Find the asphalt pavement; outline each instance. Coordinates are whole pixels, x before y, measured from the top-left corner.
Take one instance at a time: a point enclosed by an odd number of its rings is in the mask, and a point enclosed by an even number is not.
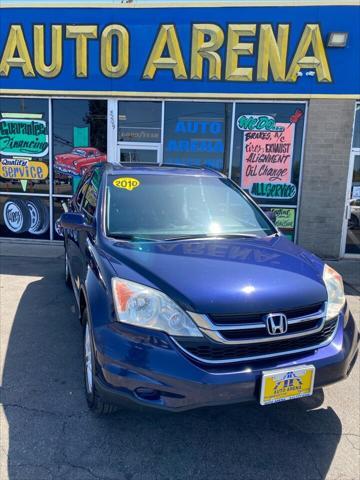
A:
[[[77,319],[73,294],[63,283],[63,261],[61,249],[53,249],[50,254],[44,245],[43,252],[28,246],[13,246],[9,249],[2,248],[0,289],[1,367],[0,480],[176,480],[239,480],[304,479],[359,480],[360,394],[359,360],[355,366],[349,379],[318,392],[310,398],[264,407],[254,404],[207,408],[175,414],[129,407],[109,418],[95,418],[87,409],[83,393],[81,360],[82,332]],[[360,268],[357,262],[339,262],[334,266],[346,273],[348,301],[360,326]]]

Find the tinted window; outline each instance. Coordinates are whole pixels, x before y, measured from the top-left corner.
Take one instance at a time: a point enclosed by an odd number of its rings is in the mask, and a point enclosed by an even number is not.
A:
[[[150,142],[157,143],[161,142],[161,124],[162,106],[161,102],[133,101],[119,101],[118,106],[118,141],[133,142]]]

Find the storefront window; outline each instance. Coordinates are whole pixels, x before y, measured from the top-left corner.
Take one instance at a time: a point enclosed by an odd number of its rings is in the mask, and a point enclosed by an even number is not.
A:
[[[139,101],[119,101],[118,106],[118,142],[146,142],[157,143],[161,142],[161,126],[162,106],[161,102]]]
[[[49,150],[48,127],[48,100],[37,99],[2,98],[0,112],[0,192],[39,193],[47,194],[49,190]]]
[[[356,107],[355,117],[354,128],[353,136],[352,149],[360,149],[360,107],[359,103]]]
[[[227,103],[207,102],[165,102],[165,124],[163,161],[167,164],[179,164],[195,166],[206,166],[221,170],[226,170],[225,160],[228,156],[227,152],[231,130],[230,124],[232,105]]]
[[[352,148],[350,155],[350,172],[348,190],[348,196],[346,209],[347,215],[347,225],[345,249],[345,254],[360,254],[360,104],[356,104],[355,119],[354,126]]]
[[[90,166],[100,162],[105,162],[107,158],[107,102],[102,100],[53,100],[53,129],[54,179],[54,193],[60,195],[73,194],[82,176]]]
[[[256,202],[266,210],[272,210],[276,225],[291,239],[295,237],[296,213],[298,202],[300,173],[302,153],[302,143],[306,105],[302,103],[240,103],[236,105],[232,165],[232,178],[253,197]]]

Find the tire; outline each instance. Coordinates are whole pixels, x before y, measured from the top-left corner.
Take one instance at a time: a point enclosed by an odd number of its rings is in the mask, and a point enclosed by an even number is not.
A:
[[[83,349],[84,371],[84,383],[86,399],[89,409],[98,416],[103,416],[115,413],[118,409],[118,407],[103,400],[97,391],[94,382],[95,359],[94,354],[93,342],[90,324],[89,325],[87,310],[85,309],[82,316],[82,320],[84,331],[84,345]]]
[[[68,257],[66,252],[65,250],[64,267],[64,273],[65,283],[68,288],[72,288],[72,283],[71,279],[69,266],[68,261]]]
[[[3,219],[6,226],[10,231],[16,234],[19,234],[27,232],[31,226],[31,216],[29,210],[25,201],[21,199],[12,199],[5,201],[3,209]]]
[[[34,235],[42,235],[48,230],[49,226],[49,210],[45,206],[41,200],[37,198],[34,198],[30,200],[25,200],[30,213],[31,219],[31,225],[28,231]]]

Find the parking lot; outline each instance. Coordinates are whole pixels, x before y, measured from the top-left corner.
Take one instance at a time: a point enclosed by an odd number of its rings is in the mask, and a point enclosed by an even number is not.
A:
[[[1,269],[1,367],[2,379],[1,438],[0,451],[1,457],[0,480],[106,480],[197,479],[201,480],[276,479],[308,479],[355,480],[359,478],[359,410],[360,398],[358,361],[349,379],[318,392],[310,398],[267,407],[252,404],[210,408],[175,414],[128,408],[111,417],[98,419],[88,412],[82,389],[82,368],[81,364],[82,332],[76,316],[73,293],[63,284],[63,259],[59,254],[39,257],[27,255],[25,246],[0,257]],[[347,285],[348,299],[359,326],[360,318],[358,277],[351,264],[345,268],[353,286]]]

